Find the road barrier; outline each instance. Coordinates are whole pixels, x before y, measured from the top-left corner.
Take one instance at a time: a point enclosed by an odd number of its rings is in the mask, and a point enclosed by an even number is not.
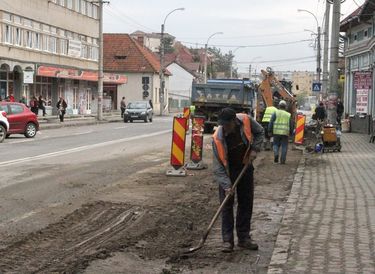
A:
[[[186,129],[188,135],[190,123],[189,119],[190,121],[190,107],[184,107],[183,113],[183,117],[187,119],[187,122]]]
[[[295,133],[295,138],[294,143],[299,145],[303,145],[305,126],[306,116],[298,113],[297,118]]]
[[[185,168],[189,169],[194,170],[199,170],[207,168],[208,167],[204,164],[202,160],[203,156],[203,140],[204,126],[205,118],[203,117],[193,117],[192,122],[191,146],[190,161]]]
[[[166,176],[186,176],[186,171],[184,166],[185,162],[185,148],[186,138],[187,118],[183,117],[174,117],[173,123],[172,142],[171,152],[170,165],[174,168],[167,171]]]

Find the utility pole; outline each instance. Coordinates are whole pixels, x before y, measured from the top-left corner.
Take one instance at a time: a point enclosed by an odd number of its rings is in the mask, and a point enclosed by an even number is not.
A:
[[[207,82],[207,57],[208,45],[206,42],[205,47],[204,62],[204,84],[208,83]]]
[[[250,63],[249,68],[249,79],[251,82],[251,78],[252,74],[251,76],[252,65]]]
[[[338,64],[339,42],[340,15],[341,0],[333,0],[333,6],[332,25],[331,42],[330,59],[329,88],[327,110],[328,122],[332,124],[336,124],[336,119],[337,115],[336,111],[336,107],[338,91],[339,87],[338,86]]]
[[[317,36],[317,80],[319,84],[321,80],[321,47],[321,40],[320,42],[321,36],[321,28],[319,25],[317,31],[318,31]]]
[[[98,66],[99,64],[98,79],[98,103],[97,118],[99,121],[103,120],[103,68],[103,44],[104,46],[103,39],[103,0],[99,0],[99,59]]]
[[[159,73],[160,79],[160,88],[159,97],[160,107],[160,111],[159,115],[161,116],[163,115],[164,101],[164,90],[165,85],[164,70],[164,27],[165,29],[164,22],[161,26],[161,37],[160,44],[161,42],[160,57],[160,69]]]
[[[324,39],[323,60],[323,71],[322,90],[322,94],[326,97],[327,97],[328,91],[328,60],[329,36],[330,16],[330,10],[331,4],[326,0],[325,22],[324,27]]]

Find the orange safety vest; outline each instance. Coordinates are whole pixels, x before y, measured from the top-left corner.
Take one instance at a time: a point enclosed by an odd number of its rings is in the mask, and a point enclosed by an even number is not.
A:
[[[218,154],[219,159],[226,169],[228,168],[228,164],[226,147],[224,144],[224,138],[220,139],[218,135],[220,131],[222,134],[222,126],[219,126],[215,132],[213,136],[213,140]],[[247,140],[251,143],[252,139],[251,124],[249,116],[245,114],[240,113],[235,115],[238,117],[236,118],[242,121],[243,127],[243,131],[245,135]]]

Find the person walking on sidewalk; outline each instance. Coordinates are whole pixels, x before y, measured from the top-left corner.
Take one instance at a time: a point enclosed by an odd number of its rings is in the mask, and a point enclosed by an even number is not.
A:
[[[341,122],[344,111],[344,106],[340,98],[339,99],[338,97],[336,110],[337,114],[337,122],[340,128],[341,128]]]
[[[67,104],[65,100],[64,101],[63,97],[60,97],[60,99],[57,104],[56,107],[58,108],[59,114],[60,122],[64,122],[64,116],[66,112]]]
[[[232,185],[246,163],[249,163],[248,168],[236,189],[238,205],[237,209],[236,228],[238,240],[238,246],[244,248],[252,250],[258,250],[258,245],[251,240],[250,233],[250,226],[253,207],[254,185],[253,176],[254,168],[251,162],[256,158],[258,152],[260,151],[264,136],[264,131],[261,125],[247,114],[237,114],[232,108],[224,108],[220,113],[218,118],[219,126],[213,136],[213,152],[214,156],[213,165],[213,171],[214,179],[219,185],[219,191],[220,203],[224,200],[227,195],[234,195],[228,201],[224,207],[222,213],[222,226],[223,252],[232,252],[234,247],[234,217],[233,213],[234,199],[235,194],[230,192]]]
[[[124,115],[126,108],[126,104],[125,97],[122,97],[122,99],[120,103],[121,113],[121,119],[122,117],[123,119]]]
[[[47,115],[46,114],[45,103],[46,103],[42,96],[40,95],[38,98],[38,109],[41,109],[43,112],[43,116]]]
[[[274,99],[273,101],[273,105],[266,108],[262,118],[262,125],[264,129],[265,133],[265,140],[264,144],[265,150],[270,150],[271,148],[271,138],[269,134],[268,133],[268,129],[269,123],[273,114],[277,111],[277,106],[279,101],[278,99]]]
[[[279,109],[272,115],[268,130],[273,135],[274,141],[273,139],[274,160],[275,164],[279,162],[279,152],[281,146],[281,154],[280,163],[285,165],[288,147],[289,136],[293,134],[293,126],[291,117],[290,113],[286,111],[287,103],[282,99],[279,104]]]
[[[315,112],[313,116],[313,120],[314,119],[318,121],[322,122],[326,119],[327,115],[323,102],[320,102],[318,106],[316,107]]]
[[[30,101],[29,106],[30,106],[30,110],[35,114],[38,115],[38,101],[36,97],[34,95],[33,97]]]

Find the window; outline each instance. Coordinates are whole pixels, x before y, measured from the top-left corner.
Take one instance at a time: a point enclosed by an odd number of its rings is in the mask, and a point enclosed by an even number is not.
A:
[[[93,15],[93,4],[89,2],[87,2],[87,16],[92,17]]]
[[[58,3],[59,5],[64,6],[65,6],[65,0],[59,0]]]
[[[98,47],[93,47],[92,50],[92,59],[97,61],[98,59],[99,61],[99,51]]]
[[[359,41],[363,40],[364,36],[364,31],[360,31],[357,33],[357,37],[358,41]]]
[[[86,0],[81,0],[81,10],[82,14],[86,15]]]
[[[148,84],[149,84],[150,77],[142,77],[142,83],[143,85]]]
[[[7,43],[12,43],[13,38],[12,31],[12,27],[8,25],[4,25],[4,42]]]
[[[48,51],[49,49],[49,36],[47,35],[43,35],[43,49],[44,51]]]
[[[97,5],[93,5],[93,18],[98,19],[98,6]]]
[[[79,96],[78,89],[79,88],[75,87],[73,89],[73,109],[78,109]]]
[[[87,46],[85,45],[81,45],[81,58],[87,58]]]
[[[37,33],[34,33],[34,48],[40,50],[41,50],[41,34]]]
[[[15,35],[15,44],[19,46],[22,46],[22,29],[18,28],[16,28]]]
[[[78,12],[80,12],[80,0],[75,0],[74,5],[74,10]]]
[[[26,35],[25,40],[26,38],[25,45],[26,47],[31,48],[32,48],[33,45],[32,40],[32,35],[31,31],[26,31]]]
[[[67,8],[69,9],[73,9],[73,0],[67,0]]]
[[[10,106],[11,112],[13,114],[19,114],[23,112],[23,107],[20,105],[12,104],[8,105]]]
[[[49,37],[49,51],[53,53],[56,53],[57,51],[57,39],[54,37]]]
[[[68,51],[68,40],[62,39],[60,39],[60,46],[59,53],[63,55],[67,55]]]

